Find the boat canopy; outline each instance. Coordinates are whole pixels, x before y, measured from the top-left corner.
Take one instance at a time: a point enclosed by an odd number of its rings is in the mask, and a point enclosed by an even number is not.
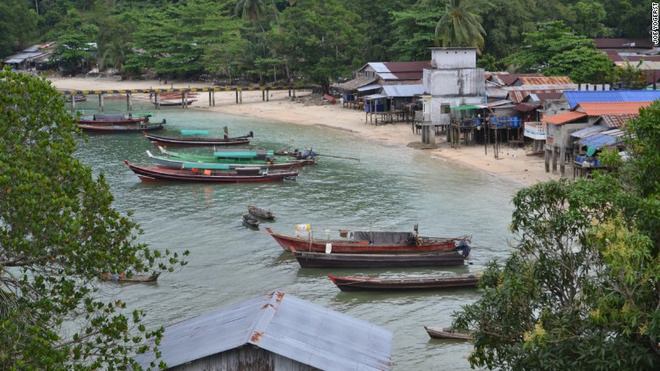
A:
[[[180,131],[181,135],[186,136],[207,136],[208,134],[208,130],[204,130],[186,129],[181,129]]]
[[[372,244],[403,244],[414,243],[415,237],[413,233],[409,232],[385,232],[363,231],[354,231],[351,236],[353,240],[358,241],[368,241]]]
[[[245,159],[256,158],[260,156],[265,156],[269,157],[274,156],[274,151],[270,150],[266,151],[217,151],[213,153],[216,158],[224,158]]]

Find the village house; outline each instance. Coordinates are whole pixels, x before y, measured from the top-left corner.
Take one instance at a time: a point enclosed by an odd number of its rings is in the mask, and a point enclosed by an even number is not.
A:
[[[264,371],[351,370],[389,370],[391,366],[392,333],[380,327],[316,305],[279,291],[271,293],[198,316],[166,327],[159,349],[168,369],[181,371],[198,370],[260,370]],[[153,358],[153,354],[138,355],[136,360],[145,368]]]
[[[656,47],[647,39],[606,38],[593,38],[596,48],[605,53],[612,62],[618,66],[623,67],[628,64],[643,71],[646,78],[646,83],[655,89],[660,79],[660,48]]]
[[[37,44],[22,50],[21,52],[11,55],[4,59],[3,63],[16,70],[32,70],[41,69],[49,63],[51,55],[53,54],[55,47],[55,42],[47,42],[49,43]]]

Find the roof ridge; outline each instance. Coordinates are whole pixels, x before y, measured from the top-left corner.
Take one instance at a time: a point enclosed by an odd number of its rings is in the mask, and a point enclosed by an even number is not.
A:
[[[262,305],[260,309],[261,313],[260,315],[256,316],[254,323],[247,335],[247,338],[244,344],[251,344],[258,346],[259,342],[273,318],[277,309],[284,298],[286,294],[282,290],[278,289],[269,294],[270,298],[266,304]]]

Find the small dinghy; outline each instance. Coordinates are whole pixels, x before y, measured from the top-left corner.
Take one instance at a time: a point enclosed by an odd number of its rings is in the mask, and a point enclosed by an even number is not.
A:
[[[442,339],[463,340],[467,341],[473,339],[472,335],[468,333],[459,332],[451,328],[447,328],[429,327],[425,326],[425,329],[431,338]]]
[[[248,205],[248,210],[249,214],[257,218],[267,220],[274,220],[274,216],[273,213],[269,210],[261,208],[252,205]]]
[[[243,217],[243,224],[248,227],[250,228],[257,229],[259,228],[259,220],[252,215],[250,214],[244,214]]]

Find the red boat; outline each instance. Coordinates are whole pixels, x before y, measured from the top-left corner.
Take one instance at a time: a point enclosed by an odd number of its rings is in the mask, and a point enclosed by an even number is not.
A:
[[[196,171],[196,169],[188,170],[166,168],[155,166],[139,166],[131,163],[125,159],[124,163],[136,174],[144,181],[155,181],[159,180],[170,181],[212,182],[240,183],[249,182],[265,182],[282,181],[287,178],[294,178],[298,175],[298,171],[273,171],[263,172],[257,168],[239,168],[232,170],[200,170]]]
[[[166,120],[161,121],[163,122],[157,123],[142,122],[130,124],[80,124],[82,123],[77,124],[78,128],[84,131],[101,133],[118,133],[137,132],[154,131],[163,129]]]
[[[335,276],[329,273],[328,277],[341,291],[393,291],[416,290],[438,290],[460,288],[476,288],[480,277],[474,275],[446,276],[427,276],[415,277],[385,278],[362,276]]]
[[[285,235],[274,232],[271,228],[266,228],[267,233],[271,235],[285,251],[325,252],[328,246],[332,253],[355,254],[361,253],[378,254],[415,253],[449,251],[455,250],[460,245],[467,246],[469,240],[467,237],[453,238],[422,237],[410,232],[351,232],[351,238],[343,239],[312,239]]]
[[[130,114],[127,116],[123,114],[95,114],[90,117],[86,116],[87,118],[83,117],[78,120],[78,124],[89,125],[133,125],[145,123],[149,122],[149,116],[136,117],[132,117]]]

